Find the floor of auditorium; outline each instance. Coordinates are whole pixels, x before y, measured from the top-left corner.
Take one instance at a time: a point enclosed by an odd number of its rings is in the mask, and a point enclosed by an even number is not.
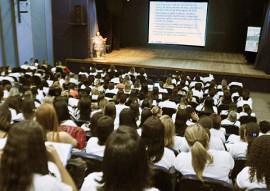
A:
[[[198,51],[166,49],[143,47],[130,47],[128,48],[124,48],[119,50],[115,50],[110,53],[106,54],[103,58],[98,59],[94,58],[88,58],[81,61],[88,62],[95,62],[101,64],[111,64],[125,66],[133,66],[138,67],[167,69],[187,71],[198,72],[204,72],[216,74],[230,75],[241,76],[247,76],[259,78],[265,78],[270,79],[270,75],[266,75],[265,72],[258,70],[254,69],[254,65],[248,64],[243,54],[233,53],[214,52]]]

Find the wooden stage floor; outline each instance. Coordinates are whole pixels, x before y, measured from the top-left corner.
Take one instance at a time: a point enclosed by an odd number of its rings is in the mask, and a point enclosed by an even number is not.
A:
[[[66,59],[66,62],[73,63],[78,63],[82,64],[93,63],[110,65],[112,64],[118,66],[139,67],[161,69],[166,69],[182,71],[193,72],[211,73],[214,74],[229,75],[255,78],[270,79],[270,75],[268,75],[264,72],[259,70],[254,69],[253,65],[247,63],[243,55],[242,54],[230,53],[205,52],[201,51],[181,50],[162,49],[139,47],[132,47],[128,48],[124,48],[120,50],[115,50],[110,53],[108,53],[102,58],[98,59],[94,58],[80,59],[71,59],[73,58]]]

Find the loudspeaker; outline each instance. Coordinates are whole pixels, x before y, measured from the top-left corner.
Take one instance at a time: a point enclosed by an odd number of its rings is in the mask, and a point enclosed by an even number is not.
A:
[[[74,5],[74,11],[75,23],[80,24],[84,23],[84,9],[83,5]]]

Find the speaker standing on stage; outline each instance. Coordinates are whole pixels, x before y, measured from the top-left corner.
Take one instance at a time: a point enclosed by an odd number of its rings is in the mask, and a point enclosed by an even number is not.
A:
[[[97,58],[101,58],[99,57],[103,55],[101,54],[104,54],[105,48],[105,46],[107,38],[103,38],[100,34],[100,32],[97,32],[95,37],[92,38],[94,47],[94,49],[96,52],[96,53]]]

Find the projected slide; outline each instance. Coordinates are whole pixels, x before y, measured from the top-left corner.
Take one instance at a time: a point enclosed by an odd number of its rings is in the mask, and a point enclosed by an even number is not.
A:
[[[245,51],[253,52],[257,52],[258,51],[258,47],[260,35],[261,27],[248,27],[247,38],[246,40]]]
[[[164,1],[149,1],[149,24],[148,39],[148,43],[159,44],[173,44],[184,45],[201,46],[205,46],[205,37],[207,16],[207,12],[208,2],[186,2]]]

